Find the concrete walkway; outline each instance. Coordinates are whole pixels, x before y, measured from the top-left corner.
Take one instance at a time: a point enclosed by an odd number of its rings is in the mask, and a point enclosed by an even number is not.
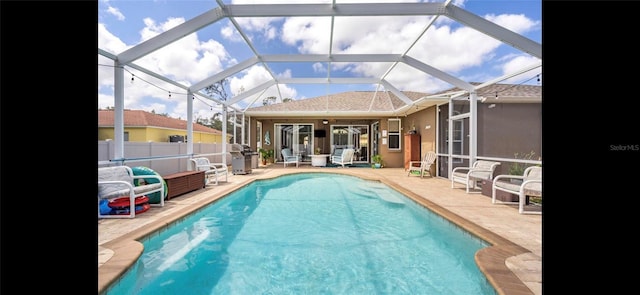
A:
[[[448,219],[454,222],[493,245],[478,252],[476,257],[479,267],[496,288],[499,294],[542,294],[542,215],[523,215],[518,213],[517,205],[491,204],[491,198],[480,194],[466,194],[464,188],[451,188],[449,179],[412,176],[407,176],[405,169],[397,168],[372,169],[368,168],[331,168],[313,167],[309,165],[291,166],[284,168],[282,164],[272,164],[252,170],[248,175],[229,175],[228,182],[221,182],[217,185],[209,185],[205,188],[173,198],[165,202],[165,208],[153,207],[148,211],[139,215],[134,219],[98,219],[98,270],[99,292],[120,276],[137,258],[143,251],[141,244],[136,241],[157,230],[167,226],[181,217],[241,187],[255,179],[273,178],[284,174],[304,172],[337,172],[381,181],[391,186]]]

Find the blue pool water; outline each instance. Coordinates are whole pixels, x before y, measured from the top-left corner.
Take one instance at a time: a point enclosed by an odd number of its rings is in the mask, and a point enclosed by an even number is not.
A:
[[[350,176],[327,173],[305,173],[283,176],[269,180],[260,180],[240,189],[142,241],[145,251],[131,269],[108,290],[107,294],[406,294],[497,294],[476,265],[473,254],[488,244],[383,184]]]

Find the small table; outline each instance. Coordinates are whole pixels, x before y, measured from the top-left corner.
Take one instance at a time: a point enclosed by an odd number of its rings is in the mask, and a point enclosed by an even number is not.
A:
[[[313,154],[315,155],[310,155],[312,162],[311,161],[312,166],[321,167],[322,167],[326,166],[327,162],[327,157],[328,159],[329,154],[321,154],[317,155]]]

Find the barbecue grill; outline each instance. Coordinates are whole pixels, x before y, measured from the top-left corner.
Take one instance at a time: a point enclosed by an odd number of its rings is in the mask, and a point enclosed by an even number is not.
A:
[[[230,153],[232,156],[232,172],[234,175],[239,174],[248,174],[252,172],[252,155],[258,155],[258,153],[253,151],[249,145],[232,144]]]

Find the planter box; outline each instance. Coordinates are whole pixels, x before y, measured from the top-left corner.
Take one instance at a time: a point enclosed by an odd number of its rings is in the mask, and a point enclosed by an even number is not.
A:
[[[517,202],[519,201],[519,197],[518,195],[498,190],[496,190],[496,199],[501,201],[504,202]],[[490,199],[492,196],[492,188],[493,182],[490,180],[483,180],[481,183],[482,191],[482,195],[488,196]]]

